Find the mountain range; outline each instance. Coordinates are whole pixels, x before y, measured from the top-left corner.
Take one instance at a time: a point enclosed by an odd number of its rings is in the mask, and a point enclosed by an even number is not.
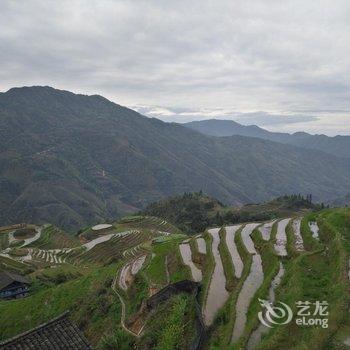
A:
[[[305,132],[298,132],[291,134],[287,133],[271,132],[255,125],[250,125],[246,126],[231,120],[210,119],[208,120],[194,121],[183,124],[192,129],[207,135],[222,137],[238,135],[243,136],[254,137],[281,143],[293,145],[305,148],[318,150],[340,157],[345,157],[350,158],[350,136],[337,136],[331,137],[324,135],[312,135]]]
[[[315,150],[253,137],[241,136],[216,137],[205,135],[180,124],[163,122],[154,118],[147,118],[132,110],[114,103],[98,95],[86,96],[52,88],[36,86],[32,87],[14,88],[0,95],[0,225],[17,222],[51,222],[70,231],[88,224],[116,217],[143,208],[150,203],[170,195],[201,190],[227,204],[240,204],[263,201],[283,194],[302,193],[312,193],[315,200],[327,200],[343,196],[349,192],[350,160]]]

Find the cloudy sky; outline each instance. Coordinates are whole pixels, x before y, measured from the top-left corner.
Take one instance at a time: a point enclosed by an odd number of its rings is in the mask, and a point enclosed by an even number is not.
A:
[[[96,0],[70,1],[0,0],[0,91],[5,91],[14,86],[46,85],[81,93],[100,94],[120,104],[132,107],[147,115],[178,122],[211,118],[233,119],[246,124],[257,124],[268,129],[293,132],[301,130],[332,135],[350,133],[350,0],[336,0],[326,1],[272,0],[160,1],[120,1]]]

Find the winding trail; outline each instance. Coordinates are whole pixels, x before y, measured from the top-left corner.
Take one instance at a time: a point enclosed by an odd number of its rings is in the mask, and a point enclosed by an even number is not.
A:
[[[212,246],[212,252],[214,257],[215,263],[213,274],[212,274],[209,288],[205,306],[203,313],[204,322],[206,326],[211,325],[217,312],[225,303],[229,296],[229,294],[225,288],[226,284],[226,280],[222,263],[218,248],[220,241],[219,232],[221,228],[216,228],[207,230],[213,239]]]
[[[143,328],[140,330],[139,334],[136,334],[126,327],[125,322],[126,309],[126,305],[122,297],[119,292],[118,292],[116,287],[119,273],[117,271],[117,273],[112,283],[112,289],[118,297],[121,303],[121,318],[120,322],[123,329],[127,332],[133,336],[138,337],[139,337],[142,332]]]
[[[234,268],[235,276],[238,278],[240,278],[242,274],[244,266],[241,258],[238,251],[234,240],[236,232],[238,231],[241,226],[242,225],[236,225],[234,226],[228,226],[225,228],[226,232],[226,244],[230,254]]]

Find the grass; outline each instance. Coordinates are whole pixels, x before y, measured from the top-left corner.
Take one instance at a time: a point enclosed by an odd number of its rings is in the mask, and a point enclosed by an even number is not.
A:
[[[140,246],[146,242],[152,240],[154,236],[150,231],[146,230],[142,231],[135,231],[126,236],[118,237],[114,237],[107,241],[102,243],[98,244],[88,251],[82,254],[78,259],[83,263],[93,263],[104,264],[123,259],[123,252],[130,249],[134,248],[136,246]]]
[[[71,316],[73,320],[93,344],[96,344],[104,333],[110,331],[119,323],[120,315],[120,305],[118,300],[115,296],[110,287],[118,266],[112,265],[107,267],[90,269],[86,271],[81,271],[82,275],[65,282],[48,286],[34,276],[33,285],[34,289],[33,293],[29,297],[9,302],[5,301],[0,302],[0,339],[3,340],[37,326],[59,315],[67,310],[71,310]],[[59,273],[60,268],[56,268],[55,274]],[[51,271],[44,272],[52,275]]]
[[[150,216],[129,216],[118,221],[118,225],[117,226],[121,227],[125,230],[126,229],[144,229],[155,230],[172,233],[173,234],[179,234],[184,233],[173,225],[159,218]]]
[[[165,264],[166,258],[171,282],[191,278],[189,267],[183,265],[178,246],[185,236],[175,235],[168,239],[162,239],[156,244],[151,244],[152,231],[148,228],[138,235],[121,241],[114,240],[97,246],[80,261],[87,267],[64,265],[54,268],[37,269],[29,274],[33,281],[31,296],[24,299],[0,302],[0,341],[34,327],[70,309],[72,319],[84,332],[94,347],[101,350],[138,348],[147,349],[179,349],[188,348],[194,338],[194,301],[191,295],[178,295],[159,305],[149,316],[144,334],[141,338],[130,338],[120,327],[120,301],[111,289],[111,283],[117,272],[129,257],[124,258],[120,252],[125,248],[130,248],[141,242],[141,248],[148,256],[147,261],[124,296],[127,307],[126,311],[128,316],[136,313],[149,294],[149,287],[163,288],[167,283]],[[242,228],[235,233],[235,243],[244,264],[242,276],[238,281],[234,276],[231,257],[225,242],[225,230],[221,229],[219,250],[230,294],[229,299],[219,311],[208,331],[206,349],[239,349],[245,347],[250,334],[258,325],[257,313],[262,309],[257,301],[258,297],[266,299],[271,282],[278,270],[280,258],[286,271],[276,291],[276,300],[285,302],[296,310],[295,302],[299,300],[312,302],[325,300],[329,302],[329,328],[313,327],[299,327],[293,322],[287,325],[272,328],[263,338],[256,350],[301,349],[342,349],[342,342],[350,331],[350,315],[347,308],[350,303],[350,285],[348,279],[348,261],[350,254],[350,209],[337,209],[307,214],[302,221],[301,230],[306,251],[297,253],[294,246],[294,236],[291,222],[286,226],[288,257],[278,257],[274,249],[277,230],[277,222],[272,226],[271,240],[267,242],[263,240],[259,231],[254,229],[252,236],[254,244],[262,259],[264,279],[248,309],[246,327],[242,338],[234,346],[230,343],[236,312],[235,308],[238,296],[251,268],[252,257],[247,251],[240,236]],[[190,241],[193,259],[203,272],[201,303],[205,304],[214,267],[211,235],[207,231],[203,234],[207,247],[207,255],[199,254],[195,238]],[[57,233],[50,227],[37,244],[47,247],[58,244],[51,237]],[[0,268],[11,264],[12,270],[25,271],[27,265],[0,257]],[[319,240],[313,239],[308,225],[308,221],[317,221],[320,229]],[[139,226],[140,218],[133,218],[131,222]],[[147,225],[156,225],[150,217]],[[62,236],[58,231],[57,238]]]
[[[279,349],[283,348],[314,349],[319,349],[328,348],[327,346],[337,330],[346,318],[348,313],[349,293],[349,286],[346,275],[347,269],[347,256],[342,241],[340,232],[325,218],[321,221],[322,215],[318,220],[320,231],[320,236],[326,247],[323,250],[317,249],[311,252],[302,254],[293,260],[286,261],[286,272],[285,277],[277,291],[277,300],[281,300],[291,306],[294,311],[296,310],[295,302],[299,300],[312,302],[326,300],[330,304],[329,328],[325,329],[319,327],[299,327],[293,322],[287,325],[274,328],[264,339],[258,349]],[[308,247],[312,246],[313,242],[309,240]],[[316,247],[320,247],[320,243],[313,245]]]
[[[228,249],[226,242],[226,233],[227,235],[225,228],[221,228],[220,233],[219,231],[220,238],[220,242],[218,248],[222,262],[224,270],[226,281],[226,289],[229,291],[233,291],[234,288],[237,283],[237,280],[235,279],[233,261],[232,263],[232,258]]]
[[[286,231],[287,241],[286,248],[288,257],[291,258],[296,257],[298,254],[297,250],[295,248],[295,237],[293,229],[293,222],[295,219],[296,218],[292,218],[289,222],[286,227]]]
[[[43,228],[41,235],[39,239],[31,243],[28,247],[34,247],[42,249],[54,249],[71,248],[77,246],[79,243],[77,239],[67,234],[56,227],[52,225],[50,225]]]
[[[153,239],[153,243],[157,244],[158,243],[164,243],[168,241],[171,241],[175,239],[185,239],[187,236],[183,234],[170,234],[172,235],[164,236],[159,236]]]
[[[9,270],[20,273],[21,274],[25,274],[29,273],[33,271],[33,268],[27,264],[17,261],[14,260],[6,257],[0,256],[0,270]]]
[[[180,254],[178,251],[178,244],[182,241],[183,237],[181,236],[175,239],[165,242],[161,244],[157,244],[152,246],[152,251],[154,255],[146,269],[144,271],[145,274],[149,283],[159,288],[164,287],[167,283],[167,277],[165,263],[166,256],[168,256],[168,265],[170,270],[171,282],[175,282],[184,279],[190,279],[191,274],[190,273],[189,268],[182,263]]]
[[[312,237],[312,233],[309,227],[309,222],[312,221],[316,221],[316,214],[314,213],[310,213],[303,217],[303,218],[301,222],[301,233],[303,240],[305,249],[308,251],[312,251],[317,250],[322,248],[322,247],[318,241]]]
[[[263,269],[264,277],[263,281],[261,285],[254,296],[250,305],[247,312],[247,321],[244,332],[241,338],[234,348],[238,349],[244,346],[248,340],[251,333],[254,329],[258,327],[259,323],[257,316],[261,308],[257,298],[267,299],[272,280],[275,277],[279,270],[279,261],[278,257],[275,252],[274,247],[271,241],[266,241],[262,239],[261,234],[256,228],[251,235],[256,249],[261,256]]]
[[[8,234],[6,233],[0,233],[0,251],[5,249],[7,248],[9,244],[8,239]]]
[[[202,283],[202,290],[200,296],[200,302],[202,306],[202,308],[204,308],[208,293],[212,276],[213,272],[214,272],[215,262],[214,257],[212,251],[212,245],[213,239],[211,235],[206,231],[203,235],[203,237],[206,243],[207,251],[206,258],[204,261],[202,268],[202,276],[203,274]]]
[[[127,292],[126,305],[127,303],[126,314],[129,315],[134,314],[140,309],[142,302],[148,298],[149,290],[149,286],[144,274],[140,271],[135,277],[133,282]]]
[[[238,282],[235,288],[231,293],[227,301],[224,306],[220,309],[216,317],[215,317],[210,341],[209,343],[210,349],[224,349],[228,347],[230,343],[234,324],[236,315],[236,311],[235,308],[238,296],[241,289],[245,280],[249,273],[252,261],[252,257],[251,256],[246,249],[241,236],[241,232],[244,226],[235,232],[235,243],[237,247],[238,252],[243,262],[244,266],[241,277]]]
[[[159,305],[153,313],[148,323],[147,331],[137,344],[137,348],[144,349],[171,350],[182,349],[186,349],[190,348],[191,343],[194,338],[195,332],[194,326],[195,312],[194,299],[192,295],[186,294],[181,294],[174,296],[169,300]]]

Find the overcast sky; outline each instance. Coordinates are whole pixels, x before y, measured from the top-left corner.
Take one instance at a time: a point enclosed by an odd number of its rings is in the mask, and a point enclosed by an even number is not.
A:
[[[81,93],[102,95],[120,104],[134,108],[145,114],[166,120],[182,122],[210,118],[234,119],[245,124],[257,124],[271,130],[290,131],[304,130],[312,133],[339,134],[350,134],[350,0],[312,1],[248,0],[208,1],[159,1],[107,1],[100,0],[68,1],[0,0],[0,90],[5,91],[14,86],[46,85]]]

